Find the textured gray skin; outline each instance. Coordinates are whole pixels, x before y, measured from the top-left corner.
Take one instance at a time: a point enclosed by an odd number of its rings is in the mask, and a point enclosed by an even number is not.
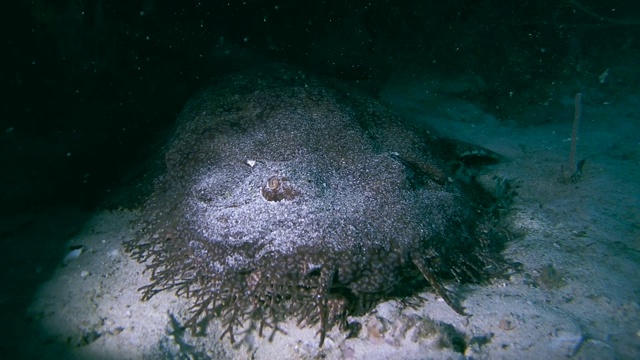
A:
[[[406,123],[372,98],[337,84],[329,85],[311,76],[278,66],[271,66],[219,80],[189,101],[179,118],[174,135],[165,150],[166,173],[157,181],[156,189],[145,206],[142,219],[143,227],[139,237],[126,245],[138,260],[148,260],[152,283],[145,289],[145,298],[168,288],[195,299],[194,316],[188,323],[195,326],[199,320],[219,316],[233,342],[235,328],[248,321],[273,328],[282,317],[294,316],[304,325],[320,324],[320,345],[327,330],[336,323],[344,324],[345,316],[366,309],[366,302],[376,302],[424,277],[457,312],[463,312],[447,296],[438,279],[447,275],[462,279],[482,274],[487,258],[488,239],[475,236],[484,221],[473,186],[453,180],[441,152],[452,145]]]

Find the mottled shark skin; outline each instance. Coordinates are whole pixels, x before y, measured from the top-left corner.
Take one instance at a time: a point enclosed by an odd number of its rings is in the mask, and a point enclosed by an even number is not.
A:
[[[171,289],[193,300],[193,314],[188,326],[216,317],[221,319],[226,335],[234,342],[237,329],[252,323],[261,336],[265,326],[273,329],[284,318],[297,318],[299,326],[318,326],[321,347],[327,330],[336,325],[345,326],[346,316],[364,312],[372,304],[394,296],[411,296],[428,285],[461,315],[464,309],[450,299],[441,283],[442,279],[480,280],[499,257],[494,248],[501,241],[492,227],[496,219],[485,211],[494,199],[473,183],[457,180],[450,164],[459,154],[446,154],[458,147],[408,123],[371,97],[345,86],[275,64],[215,81],[188,102],[177,121],[175,132],[163,151],[166,171],[156,182],[154,191],[142,209],[140,233],[125,246],[135,259],[146,262],[151,283],[142,289],[145,300],[160,291]]]

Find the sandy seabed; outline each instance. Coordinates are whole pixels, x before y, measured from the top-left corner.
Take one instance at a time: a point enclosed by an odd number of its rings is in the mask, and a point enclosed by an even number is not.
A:
[[[640,359],[640,94],[610,97],[595,86],[584,93],[577,159],[587,159],[580,182],[560,183],[560,165],[567,164],[573,116],[573,93],[557,101],[554,121],[526,127],[500,122],[474,105],[449,97],[432,97],[434,82],[420,84],[403,81],[389,84],[382,98],[406,118],[427,124],[441,135],[480,145],[504,155],[509,160],[488,169],[485,175],[517,180],[519,187],[509,219],[522,235],[508,243],[504,255],[523,266],[506,279],[497,279],[488,285],[446,284],[460,299],[470,316],[459,316],[430,291],[420,295],[427,300],[415,308],[393,301],[382,303],[364,317],[350,319],[363,325],[354,339],[334,328],[328,335],[323,348],[318,348],[319,339],[314,328],[298,329],[293,322],[281,323],[281,331],[260,337],[253,331],[238,335],[235,346],[218,338],[221,331],[214,320],[206,329],[206,334],[195,335],[181,326],[188,314],[189,302],[167,291],[143,303],[138,288],[146,284],[148,274],[143,274],[144,266],[130,259],[123,251],[122,242],[132,238],[134,211],[107,211],[96,213],[67,245],[82,248],[69,254],[47,283],[43,284],[29,309],[29,328],[20,355],[25,358],[62,359],[465,359]]]

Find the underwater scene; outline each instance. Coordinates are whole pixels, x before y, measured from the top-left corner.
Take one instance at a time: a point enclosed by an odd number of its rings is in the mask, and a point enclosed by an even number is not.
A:
[[[500,1],[299,1],[35,0],[10,2],[4,11],[2,84],[5,95],[0,118],[0,239],[4,250],[0,267],[1,359],[640,359],[640,4],[624,0]]]

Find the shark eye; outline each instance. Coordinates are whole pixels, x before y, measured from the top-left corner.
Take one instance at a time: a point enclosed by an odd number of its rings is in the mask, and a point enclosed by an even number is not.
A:
[[[267,182],[267,187],[272,190],[273,190],[277,189],[280,185],[281,181],[279,177],[275,176],[273,176],[269,178]]]
[[[267,181],[265,186],[263,186],[261,192],[264,199],[268,201],[275,201],[277,202],[285,199],[290,200],[294,198],[299,193],[289,184],[288,178],[284,177],[276,176],[271,176]]]

